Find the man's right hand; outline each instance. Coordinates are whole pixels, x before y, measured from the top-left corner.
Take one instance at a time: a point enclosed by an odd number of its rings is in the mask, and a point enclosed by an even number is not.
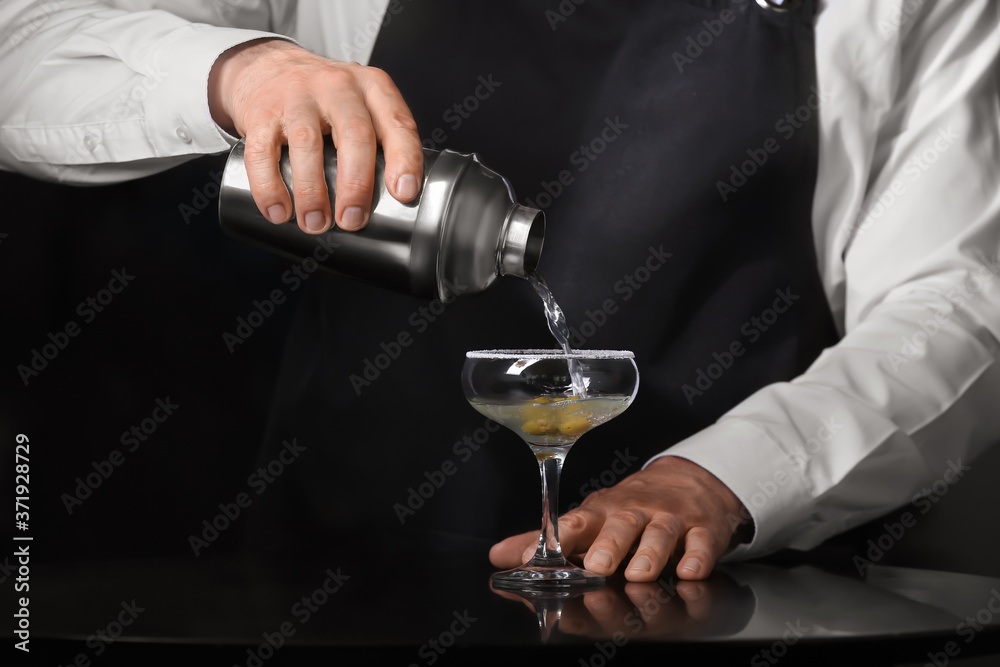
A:
[[[358,230],[368,223],[373,194],[377,144],[382,144],[386,164],[385,179],[389,193],[403,204],[413,200],[418,194],[423,174],[423,155],[415,121],[396,86],[385,72],[376,68],[329,60],[281,39],[263,39],[242,44],[223,53],[213,67],[209,81],[209,104],[213,119],[221,127],[246,137],[244,158],[253,197],[262,214],[273,223],[284,223],[291,217],[292,201],[281,177],[278,164],[283,144],[288,144],[297,221],[300,228],[313,234],[328,230],[333,219],[344,230]],[[332,216],[323,167],[323,136],[330,133],[338,154],[336,208]]]

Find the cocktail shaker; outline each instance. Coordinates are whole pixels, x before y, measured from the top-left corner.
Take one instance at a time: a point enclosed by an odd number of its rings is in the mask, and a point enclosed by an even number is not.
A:
[[[447,300],[484,291],[498,276],[509,275],[525,278],[533,273],[540,257],[544,234],[544,213],[517,204],[509,181],[483,165],[476,155],[424,149],[424,180],[417,200],[404,205],[389,195],[384,180],[384,158],[378,153],[370,223],[362,230],[350,232],[334,227],[323,235],[312,235],[301,231],[293,220],[285,224],[272,224],[259,211],[251,196],[244,160],[244,140],[233,146],[220,185],[219,212],[221,228],[229,235],[298,261],[315,261],[324,269],[417,296]],[[331,206],[335,200],[337,160],[335,149],[327,136],[324,160]],[[280,159],[280,172],[291,194],[293,178],[286,146]]]

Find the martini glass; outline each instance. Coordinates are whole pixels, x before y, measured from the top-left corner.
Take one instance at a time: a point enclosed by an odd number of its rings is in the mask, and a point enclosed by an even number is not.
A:
[[[538,463],[542,487],[542,525],[536,550],[532,559],[520,567],[493,574],[493,585],[498,588],[519,589],[560,589],[602,586],[605,577],[570,563],[563,555],[558,536],[558,484],[563,463],[570,449],[583,434],[617,416],[631,404],[638,389],[638,372],[631,352],[592,350],[489,350],[468,352],[463,369],[463,389],[470,404],[482,414],[515,432],[528,444]]]

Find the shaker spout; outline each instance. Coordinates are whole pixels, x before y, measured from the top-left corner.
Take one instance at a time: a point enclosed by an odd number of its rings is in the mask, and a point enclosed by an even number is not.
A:
[[[501,275],[508,275],[526,278],[533,274],[539,262],[545,233],[545,215],[540,210],[514,204],[509,211],[504,227],[503,242],[500,250],[499,265]]]

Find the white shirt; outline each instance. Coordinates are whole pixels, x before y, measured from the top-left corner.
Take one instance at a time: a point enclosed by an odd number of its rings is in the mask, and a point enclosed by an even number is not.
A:
[[[757,528],[753,542],[730,553],[730,559],[761,555],[782,547],[809,548],[833,535],[906,504],[956,475],[987,447],[1000,441],[1000,114],[996,66],[1000,42],[1000,4],[992,0],[921,0],[889,1],[826,0],[816,22],[821,151],[812,222],[819,268],[834,317],[844,337],[798,378],[762,388],[708,428],[673,446],[668,453],[696,461],[728,485],[749,509]],[[6,0],[0,7],[0,68],[0,167],[54,180],[81,183],[109,183],[160,171],[194,156],[226,150],[237,140],[214,125],[207,106],[206,81],[216,56],[236,44],[270,33],[210,27],[155,11],[124,12],[84,0]],[[337,59],[367,62],[387,0],[301,0],[296,3],[279,0],[116,0],[117,7],[141,11],[155,5],[191,19],[293,34],[303,46]]]

